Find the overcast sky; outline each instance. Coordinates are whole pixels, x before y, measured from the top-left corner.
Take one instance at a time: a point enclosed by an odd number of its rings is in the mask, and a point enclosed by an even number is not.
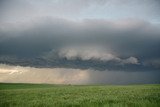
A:
[[[127,84],[132,83],[160,83],[160,79],[158,78],[160,75],[160,14],[160,0],[133,0],[135,1],[127,0],[0,0],[0,76],[0,82],[21,82],[66,83],[80,84],[99,83]],[[26,75],[37,76],[43,78],[41,82],[39,78],[35,79],[32,79],[28,76],[24,77],[26,72],[18,73],[21,71],[27,71]],[[80,76],[80,81],[76,80],[75,75]],[[15,73],[14,67],[20,66]],[[53,75],[53,80],[46,75]],[[63,79],[63,81],[59,82],[57,81]],[[47,77],[43,77],[44,73]],[[92,77],[96,78],[94,81]],[[85,78],[81,77],[82,74]],[[19,79],[16,79],[17,75]],[[119,78],[117,79],[111,79],[113,78]]]

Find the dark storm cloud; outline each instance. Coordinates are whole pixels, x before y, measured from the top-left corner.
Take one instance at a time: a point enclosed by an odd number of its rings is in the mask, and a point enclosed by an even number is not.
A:
[[[159,70],[159,67],[156,65],[159,64],[160,54],[160,28],[158,25],[154,25],[148,22],[141,20],[130,19],[124,20],[113,21],[101,20],[91,20],[87,19],[82,21],[71,21],[63,19],[43,18],[28,23],[10,24],[5,24],[5,26],[1,26],[0,33],[0,62],[5,63],[17,65],[41,67],[63,67],[74,68],[89,69],[87,68],[103,70],[107,69],[114,70],[136,71],[149,70]]]
[[[128,0],[74,0],[53,0],[55,1],[47,0],[44,1],[40,0],[0,0],[0,62],[9,64],[18,65],[40,67],[62,67],[88,69],[88,68],[102,70],[109,69],[130,71],[129,70],[135,71],[148,70],[159,70],[160,56],[160,38],[159,11],[160,4],[158,0],[136,0],[132,1]]]
[[[18,82],[41,83],[76,84],[93,84],[97,83],[112,84],[160,83],[160,37],[160,4],[159,0],[84,0],[0,0],[0,82]]]

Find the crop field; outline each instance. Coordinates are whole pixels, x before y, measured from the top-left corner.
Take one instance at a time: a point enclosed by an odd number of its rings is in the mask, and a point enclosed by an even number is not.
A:
[[[22,84],[0,83],[0,107],[160,107],[160,86],[159,84],[151,85],[62,85],[40,84]]]

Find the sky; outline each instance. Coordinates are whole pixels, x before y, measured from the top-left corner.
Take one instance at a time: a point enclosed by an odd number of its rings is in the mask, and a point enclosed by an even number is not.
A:
[[[160,0],[133,0],[135,1],[127,0],[0,0],[0,82],[10,82],[33,83],[73,84],[145,84],[160,83],[160,11]]]

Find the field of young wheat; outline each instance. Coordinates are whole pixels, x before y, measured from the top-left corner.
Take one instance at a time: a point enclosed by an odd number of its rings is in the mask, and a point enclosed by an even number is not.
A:
[[[160,85],[60,85],[38,84],[13,84],[1,83],[0,86],[0,107],[160,107]]]

